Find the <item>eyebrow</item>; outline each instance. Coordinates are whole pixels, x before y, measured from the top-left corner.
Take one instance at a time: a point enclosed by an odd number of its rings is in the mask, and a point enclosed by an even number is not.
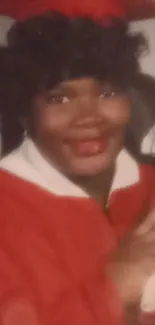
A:
[[[55,86],[57,87],[52,88],[47,91],[48,93],[48,94],[52,95],[53,94],[61,94],[59,93],[63,94],[65,90],[64,87],[60,86]]]
[[[54,88],[50,90],[49,91],[50,94],[59,94],[71,96],[71,97],[76,95],[77,92],[75,91],[77,90],[73,89],[75,88],[67,84],[60,84],[58,85]]]

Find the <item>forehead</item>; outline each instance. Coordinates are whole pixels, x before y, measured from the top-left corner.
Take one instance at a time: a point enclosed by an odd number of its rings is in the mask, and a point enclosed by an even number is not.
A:
[[[94,78],[82,78],[78,79],[74,79],[61,82],[59,86],[57,88],[65,90],[75,91],[73,92],[79,93],[94,92],[98,91],[103,85],[104,84],[100,81]]]

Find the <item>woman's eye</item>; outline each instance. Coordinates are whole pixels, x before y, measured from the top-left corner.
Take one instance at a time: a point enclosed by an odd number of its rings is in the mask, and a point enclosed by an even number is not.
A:
[[[51,96],[50,97],[50,102],[53,104],[63,104],[69,102],[69,101],[68,97],[65,96],[53,95]]]
[[[111,97],[109,98],[114,97],[117,95],[117,92],[113,91],[107,91],[103,92],[100,96],[100,98],[108,98]]]

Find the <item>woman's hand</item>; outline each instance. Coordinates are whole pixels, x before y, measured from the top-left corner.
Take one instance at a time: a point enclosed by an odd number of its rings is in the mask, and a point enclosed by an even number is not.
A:
[[[141,225],[121,244],[119,249],[113,259],[110,263],[108,270],[113,281],[116,285],[123,300],[126,306],[139,304],[146,283],[148,279],[155,271],[155,210],[153,210]]]

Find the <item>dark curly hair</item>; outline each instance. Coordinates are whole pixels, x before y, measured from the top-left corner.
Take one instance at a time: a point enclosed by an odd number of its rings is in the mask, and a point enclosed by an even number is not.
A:
[[[62,80],[86,77],[92,77],[115,84],[122,88],[127,88],[131,86],[139,71],[138,58],[142,51],[147,47],[142,35],[138,34],[133,36],[129,34],[126,24],[121,20],[109,18],[108,23],[96,22],[88,18],[78,18],[71,19],[58,13],[49,13],[44,15],[32,18],[26,21],[15,24],[8,35],[8,47],[0,50],[0,104],[3,109],[3,114],[6,119],[11,116],[14,123],[22,116],[26,116],[31,106],[31,102],[37,93],[46,91],[60,83]]]

